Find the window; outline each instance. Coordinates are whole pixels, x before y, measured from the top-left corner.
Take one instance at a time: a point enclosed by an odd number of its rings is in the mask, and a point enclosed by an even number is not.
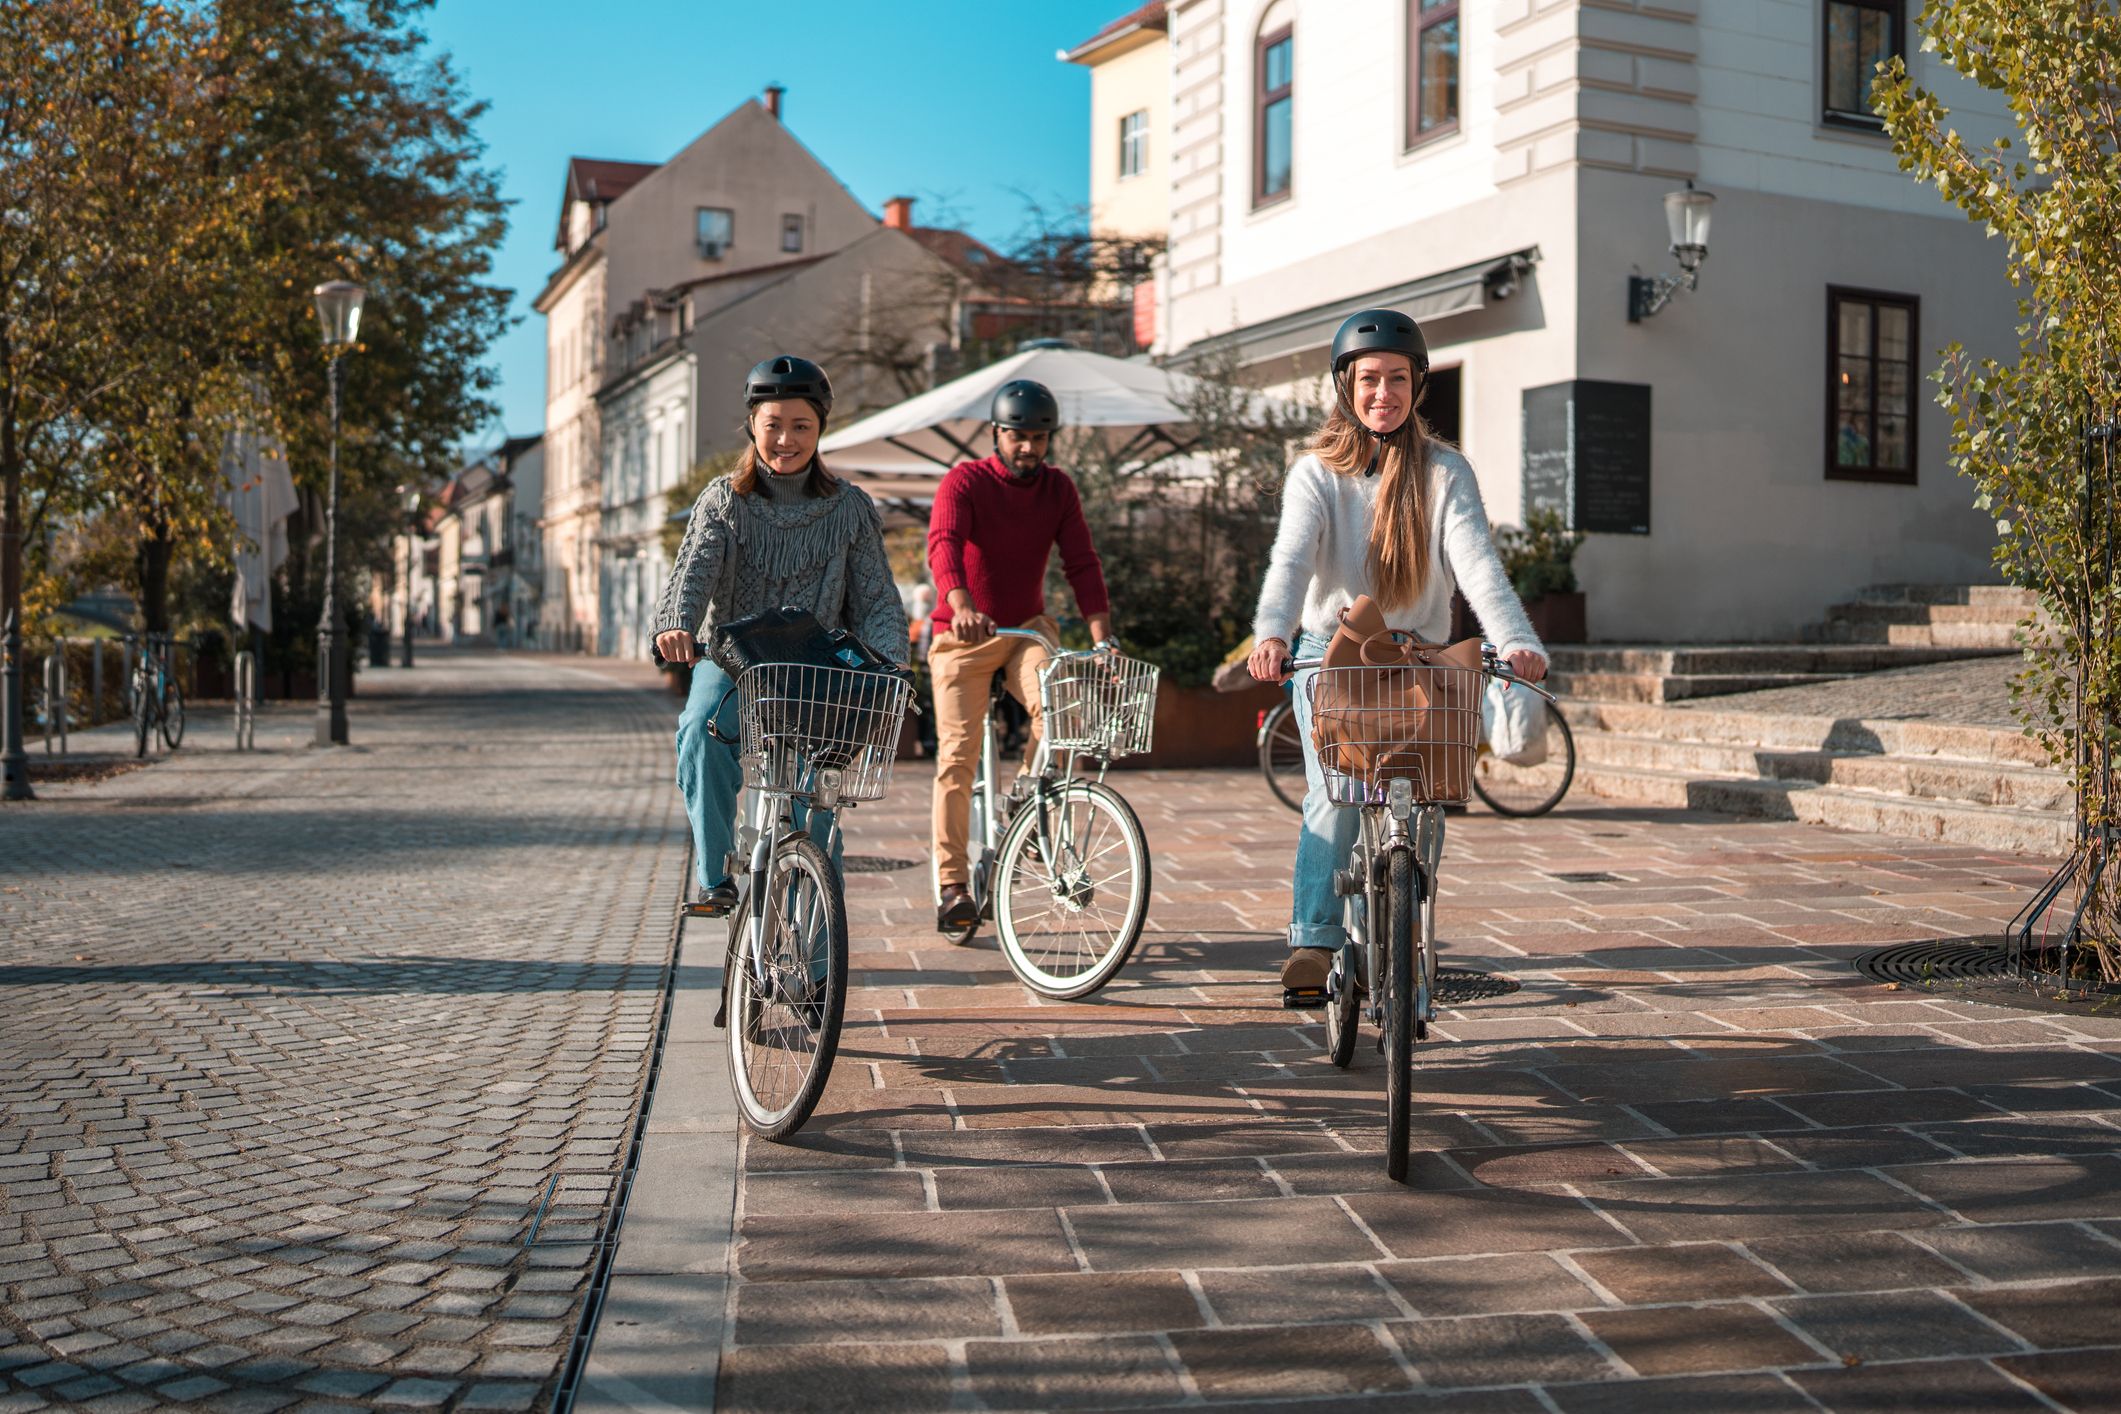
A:
[[[733,242],[733,212],[723,208],[702,207],[697,210],[696,240],[698,253],[703,260],[720,260]]]
[[[1138,175],[1146,169],[1148,134],[1147,124],[1148,115],[1146,110],[1139,110],[1121,117],[1119,124],[1119,146],[1118,175],[1123,178]]]
[[[1456,130],[1459,122],[1460,27],[1460,0],[1408,0],[1408,107],[1406,143],[1408,147]]]
[[[1290,193],[1293,170],[1293,31],[1286,27],[1262,37],[1257,45],[1254,185],[1254,206],[1259,206],[1286,198]]]
[[[783,253],[799,253],[803,250],[804,218],[799,214],[784,214],[781,218],[781,249]]]
[[[1913,483],[1916,479],[1913,354],[1918,336],[1918,301],[1911,297],[1829,288],[1829,382],[1826,471],[1829,478]]]
[[[1869,97],[1877,63],[1904,52],[1903,0],[1825,0],[1824,14],[1825,121],[1880,130],[1883,124],[1870,107]]]

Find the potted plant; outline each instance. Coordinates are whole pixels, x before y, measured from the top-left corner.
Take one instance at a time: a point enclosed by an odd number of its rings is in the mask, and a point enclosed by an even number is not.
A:
[[[1497,533],[1498,549],[1505,569],[1537,633],[1545,643],[1582,643],[1587,641],[1586,602],[1573,570],[1573,558],[1585,539],[1582,533],[1568,529],[1560,512],[1551,508],[1529,511],[1523,529],[1506,528]]]

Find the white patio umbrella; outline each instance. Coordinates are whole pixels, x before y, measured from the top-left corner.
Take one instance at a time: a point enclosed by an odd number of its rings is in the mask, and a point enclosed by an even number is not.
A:
[[[1035,346],[864,418],[828,435],[819,447],[835,471],[864,473],[858,479],[878,495],[932,494],[934,484],[952,465],[991,454],[987,417],[993,394],[1004,384],[1019,378],[1036,380],[1051,389],[1058,400],[1064,429],[1095,429],[1116,451],[1138,453],[1144,464],[1187,451],[1196,432],[1185,409],[1197,381],[1191,376],[1143,361],[1124,360],[1063,345]]]

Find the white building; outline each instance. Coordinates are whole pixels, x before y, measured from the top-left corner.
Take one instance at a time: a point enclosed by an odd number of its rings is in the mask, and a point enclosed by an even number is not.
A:
[[[1168,153],[1168,257],[1159,278],[1156,351],[1184,362],[1225,350],[1260,384],[1315,381],[1339,320],[1366,305],[1398,306],[1423,321],[1435,365],[1425,414],[1469,453],[1496,521],[1519,520],[1527,495],[1564,504],[1592,537],[1577,559],[1596,638],[1724,639],[1787,635],[1871,582],[1986,580],[1992,530],[1944,459],[1948,422],[1923,381],[1948,341],[1999,354],[2014,345],[2015,304],[1997,252],[1963,216],[1903,174],[1864,102],[1871,60],[1897,51],[1976,138],[2002,132],[2006,114],[1910,42],[1912,3],[1880,0],[1169,0],[1167,41],[1131,39],[1106,66],[1095,39],[1072,54],[1091,66],[1099,115],[1144,109],[1141,52],[1161,42],[1169,126],[1148,136]],[[1717,198],[1700,284],[1641,321],[1630,320],[1630,276],[1672,270],[1662,198],[1688,181]]]

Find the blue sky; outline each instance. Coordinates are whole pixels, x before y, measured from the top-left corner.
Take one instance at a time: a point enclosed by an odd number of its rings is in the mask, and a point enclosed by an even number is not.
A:
[[[1022,191],[1063,207],[1087,201],[1089,73],[1054,57],[1133,7],[1133,0],[923,0],[883,4],[838,0],[774,7],[723,0],[608,0],[600,6],[560,0],[441,0],[423,25],[435,46],[451,52],[470,90],[491,103],[480,129],[514,206],[496,277],[516,291],[515,312],[524,317],[498,345],[502,417],[510,434],[538,430],[543,421],[543,331],[529,302],[556,264],[552,238],[565,162],[570,155],[662,162],[769,81],[786,85],[785,121],[873,212],[891,195],[915,195],[917,220],[930,225],[944,213],[989,242],[1004,243],[1023,223]],[[483,445],[499,440],[499,420],[475,440]]]

